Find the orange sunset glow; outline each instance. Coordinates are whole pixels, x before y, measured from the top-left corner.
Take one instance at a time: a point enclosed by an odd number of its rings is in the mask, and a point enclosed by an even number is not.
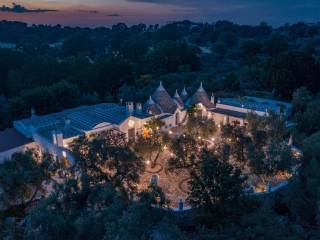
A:
[[[75,26],[109,26],[115,23],[122,22],[129,24],[135,24],[143,22],[149,24],[153,24],[157,23],[161,24],[173,21],[188,19],[193,21],[206,22],[211,22],[220,19],[224,19],[237,22],[244,24],[257,24],[264,20],[274,25],[300,21],[316,21],[320,18],[318,14],[320,9],[319,2],[315,0],[311,0],[303,4],[298,0],[289,1],[284,1],[280,4],[276,0],[266,1],[256,1],[243,0],[239,1],[231,0],[226,1],[218,0],[162,0],[95,0],[91,1],[79,0],[21,0],[14,2],[28,9],[48,9],[57,11],[39,12],[0,12],[0,20],[7,20],[22,21],[32,24],[57,24]],[[12,6],[12,1],[5,0],[0,2],[0,6]]]

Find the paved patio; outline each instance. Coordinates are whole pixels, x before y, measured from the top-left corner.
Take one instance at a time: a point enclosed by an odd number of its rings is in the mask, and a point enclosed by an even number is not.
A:
[[[183,169],[172,172],[168,172],[166,169],[166,162],[170,157],[170,153],[167,151],[162,153],[159,157],[157,166],[153,169],[148,165],[146,172],[142,175],[140,179],[139,190],[146,189],[150,184],[153,175],[156,175],[158,178],[158,186],[162,188],[162,189],[166,195],[166,197],[170,202],[169,206],[172,208],[178,208],[180,199],[182,199],[184,203],[184,207],[187,207],[186,200],[188,193],[188,185],[189,175],[188,171]]]

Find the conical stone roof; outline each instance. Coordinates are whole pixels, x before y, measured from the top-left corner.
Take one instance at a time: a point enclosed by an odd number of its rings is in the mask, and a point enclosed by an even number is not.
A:
[[[203,104],[205,107],[209,109],[214,107],[214,106],[213,102],[212,104],[206,92],[203,87],[202,83],[201,83],[199,88],[198,89],[192,97],[189,104],[190,106],[195,105],[199,103]]]
[[[159,106],[162,111],[162,113],[169,113],[173,114],[176,110],[178,107],[176,103],[174,101],[170,96],[163,86],[161,82],[158,88],[156,90],[151,96],[155,103]]]
[[[184,87],[182,92],[181,93],[181,99],[185,102],[188,98],[188,94],[185,87]]]
[[[151,114],[156,115],[157,115],[161,114],[161,110],[159,106],[155,103],[151,96],[150,96],[148,100],[144,105],[144,111]]]

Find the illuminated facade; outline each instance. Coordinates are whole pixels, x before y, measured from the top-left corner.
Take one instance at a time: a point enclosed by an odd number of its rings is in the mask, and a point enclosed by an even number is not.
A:
[[[56,113],[41,116],[37,116],[34,110],[31,111],[31,117],[14,122],[14,130],[23,137],[29,140],[28,144],[33,143],[45,150],[58,156],[72,158],[68,148],[68,144],[80,136],[87,135],[113,129],[126,134],[128,140],[134,141],[137,134],[142,133],[146,122],[155,117],[161,119],[165,124],[162,130],[165,131],[187,123],[188,117],[187,111],[190,107],[197,106],[197,113],[204,117],[213,119],[216,124],[235,124],[244,125],[247,113],[254,112],[259,115],[265,115],[270,110],[288,115],[291,108],[291,104],[277,101],[250,97],[246,97],[240,100],[229,98],[223,98],[216,100],[213,94],[210,99],[202,85],[202,84],[190,98],[185,88],[184,88],[180,95],[177,90],[172,98],[160,82],[159,86],[144,104],[129,102],[125,104],[109,103],[104,103],[91,106],[82,106]],[[3,152],[10,153],[15,152],[7,146],[0,154],[0,159]],[[18,145],[13,147],[20,149]]]

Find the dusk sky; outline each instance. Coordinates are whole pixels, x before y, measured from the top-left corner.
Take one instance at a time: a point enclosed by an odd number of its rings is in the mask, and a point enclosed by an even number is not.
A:
[[[122,22],[129,24],[146,23],[146,24],[165,23],[176,20],[182,20],[187,19],[195,21],[208,22],[219,20],[228,20],[243,24],[257,24],[264,21],[276,26],[286,23],[291,23],[300,21],[311,22],[316,22],[320,21],[320,0],[213,0],[89,0],[24,0],[13,2],[20,4],[29,9],[50,9],[59,10],[54,12],[26,13],[0,12],[0,19],[24,21],[30,23],[55,24],[78,26],[109,26],[115,23]],[[0,5],[12,6],[12,0],[0,0]]]

